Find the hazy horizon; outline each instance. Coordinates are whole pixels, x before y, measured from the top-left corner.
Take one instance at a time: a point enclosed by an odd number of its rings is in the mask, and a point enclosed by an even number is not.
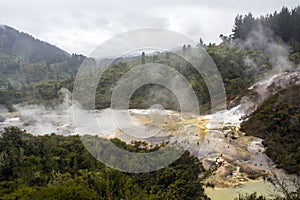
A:
[[[41,1],[33,0],[24,2],[14,0],[2,2],[0,10],[1,24],[10,26],[20,31],[28,33],[38,39],[48,42],[57,46],[70,53],[77,53],[88,55],[100,44],[106,40],[121,33],[132,30],[151,27],[162,28],[178,32],[187,36],[196,41],[201,37],[205,43],[220,43],[219,34],[229,35],[233,26],[235,16],[239,14],[246,14],[250,12],[257,17],[280,10],[284,6],[291,8],[298,6],[299,2],[294,0],[282,1],[255,1],[239,3],[232,0],[221,1],[216,3],[212,1],[197,1],[193,0],[185,1],[157,1],[145,2],[133,0],[125,1],[90,1],[82,3],[82,1],[60,1],[56,0],[50,1]]]

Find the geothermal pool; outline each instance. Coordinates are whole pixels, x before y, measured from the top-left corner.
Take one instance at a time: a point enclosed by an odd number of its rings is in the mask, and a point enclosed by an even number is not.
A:
[[[88,134],[97,135],[107,138],[118,138],[128,143],[134,140],[141,140],[151,144],[169,143],[180,146],[199,158],[202,162],[204,167],[208,169],[216,163],[216,161],[222,163],[213,176],[207,179],[206,182],[215,185],[215,189],[206,188],[207,194],[213,199],[232,199],[231,195],[236,194],[241,191],[257,191],[262,194],[268,195],[269,191],[274,189],[270,184],[260,181],[254,181],[250,179],[249,174],[254,174],[258,177],[267,176],[271,174],[271,162],[263,152],[262,140],[258,138],[247,136],[239,130],[239,126],[241,114],[240,113],[241,106],[237,106],[229,111],[224,111],[211,115],[202,116],[167,110],[139,110],[135,109],[127,110],[115,111],[108,109],[93,111],[89,111],[66,109],[48,110],[40,106],[24,106],[16,105],[17,112],[13,113],[1,113],[5,118],[5,122],[0,122],[0,130],[7,126],[17,126],[25,130],[34,135],[42,135],[54,133],[60,135],[81,135]]]

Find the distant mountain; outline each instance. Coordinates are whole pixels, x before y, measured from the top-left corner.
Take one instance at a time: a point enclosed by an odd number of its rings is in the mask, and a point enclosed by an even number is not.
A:
[[[4,54],[21,56],[25,59],[31,62],[44,61],[48,63],[52,63],[61,62],[71,57],[71,55],[65,51],[57,47],[45,42],[39,40],[26,33],[20,32],[11,27],[5,25],[0,27],[0,52]]]
[[[76,74],[79,67],[85,58],[85,56],[75,54],[71,55],[65,51],[55,46],[43,41],[37,39],[26,33],[20,32],[11,27],[4,25],[0,26],[0,81],[12,86],[20,88],[21,87],[28,84],[45,80],[57,80],[69,78],[71,76]]]

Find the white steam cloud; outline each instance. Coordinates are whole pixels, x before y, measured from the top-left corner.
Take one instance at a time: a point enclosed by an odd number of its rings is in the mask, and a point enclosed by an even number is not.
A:
[[[241,49],[247,49],[260,50],[266,54],[272,67],[272,74],[288,71],[295,69],[295,65],[288,59],[289,53],[289,47],[278,39],[272,32],[272,31],[265,28],[260,25],[258,28],[250,33],[248,38],[244,41],[238,41],[237,44]],[[253,60],[248,57],[244,60],[247,65],[253,66],[257,70],[259,66]]]

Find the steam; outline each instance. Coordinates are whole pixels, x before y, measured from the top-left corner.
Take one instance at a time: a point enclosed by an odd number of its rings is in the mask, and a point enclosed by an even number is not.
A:
[[[27,105],[19,104],[14,106],[17,112],[13,118],[9,117],[2,124],[0,121],[0,130],[7,126],[17,126],[25,130],[34,135],[42,135],[55,133],[55,134],[67,136],[70,135],[83,135],[87,134],[94,135],[98,135],[104,137],[114,134],[114,132],[118,127],[114,121],[113,116],[111,109],[107,109],[99,111],[95,111],[87,110],[82,109],[80,104],[76,102],[72,102],[72,97],[70,92],[67,88],[62,88],[59,92],[63,101],[61,104],[58,104],[51,109],[48,108],[43,105]],[[81,119],[75,122],[74,123],[73,116],[74,112]]]
[[[275,81],[276,77],[281,76],[285,73],[283,72],[297,71],[295,64],[290,61],[288,57],[289,57],[289,47],[278,38],[274,34],[271,30],[266,28],[261,25],[258,25],[256,30],[252,31],[248,38],[244,41],[237,42],[237,45],[242,49],[250,49],[262,51],[264,53],[265,53],[272,68],[272,70],[265,76],[261,80],[257,80],[257,83],[253,87],[256,85],[268,85],[269,82]],[[244,58],[244,63],[251,66],[256,70],[260,70],[262,68],[255,61],[248,57]],[[266,91],[257,91],[262,95]]]
[[[67,110],[69,109],[72,103],[71,94],[71,93],[68,89],[64,88],[61,88],[61,90],[59,92],[62,97],[63,95],[63,99],[64,99],[62,104],[60,105],[60,109]]]
[[[295,69],[295,65],[291,62],[290,62],[288,58],[289,54],[289,48],[287,45],[280,41],[280,39],[276,37],[272,31],[266,28],[261,25],[259,25],[256,30],[252,31],[248,38],[244,41],[240,41],[236,42],[237,46],[243,49],[249,49],[260,50],[266,54],[272,67],[272,71],[271,74],[280,73],[280,72],[289,71]],[[256,70],[259,66],[253,60],[248,57],[243,61],[247,64],[254,67]]]
[[[299,66],[298,69],[296,65],[289,60],[289,47],[285,44],[277,37],[274,34],[271,30],[266,28],[261,25],[258,25],[256,30],[251,32],[248,37],[245,41],[234,41],[235,45],[242,49],[258,50],[264,53],[268,59],[268,63],[272,68],[267,72],[265,66],[260,66],[263,64],[257,62],[248,55],[244,60],[244,64],[252,67],[254,72],[261,72],[261,77],[256,77],[256,81],[248,90],[248,94],[241,98],[239,102],[239,108],[233,108],[228,112],[234,114],[238,113],[242,120],[246,118],[250,114],[255,111],[258,106],[264,101],[272,95],[276,93],[280,90],[291,86],[300,84],[300,77]]]
[[[237,127],[244,120],[262,104],[266,100],[271,96],[283,89],[291,87],[295,85],[300,85],[300,71],[295,71],[293,72],[281,72],[274,75],[268,77],[263,80],[256,83],[249,88],[248,87],[248,92],[245,96],[241,97],[241,99],[238,104],[238,105],[232,108],[225,114],[224,118],[228,121],[228,118],[231,124],[235,124]]]
[[[245,65],[253,67],[254,70],[256,71],[260,70],[259,69],[257,65],[253,59],[251,59],[247,54],[247,56],[244,60]]]
[[[48,109],[42,105],[16,105],[15,107],[19,113],[20,117],[20,120],[23,124],[21,128],[23,128],[34,135],[55,133],[64,135],[69,134],[76,134],[76,130],[74,126],[72,126],[70,115],[70,93],[67,89],[63,88],[59,91],[64,100],[62,104],[56,106],[57,109]]]

